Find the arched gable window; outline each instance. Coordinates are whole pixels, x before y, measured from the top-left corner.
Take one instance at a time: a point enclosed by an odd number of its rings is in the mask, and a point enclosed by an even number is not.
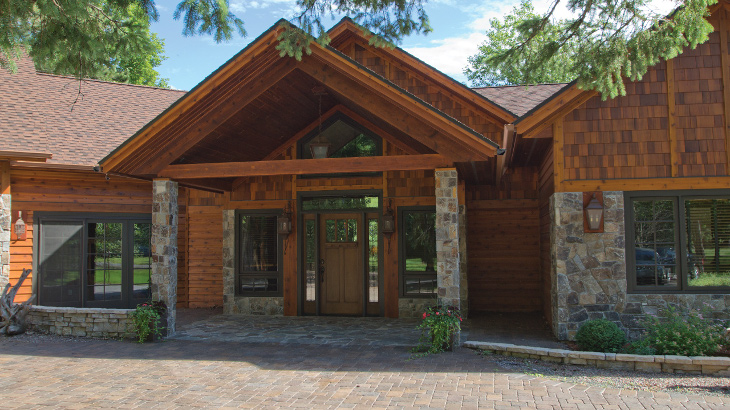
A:
[[[298,142],[298,159],[313,159],[311,144],[329,144],[327,158],[367,157],[376,156],[382,156],[382,141],[380,137],[343,114],[336,114],[323,121],[321,135],[319,131],[319,127]]]

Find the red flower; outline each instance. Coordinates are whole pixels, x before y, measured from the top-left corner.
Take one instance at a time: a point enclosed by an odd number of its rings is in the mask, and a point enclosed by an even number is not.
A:
[[[424,311],[423,318],[424,320],[427,316],[427,315]]]
[[[436,315],[440,315],[440,313],[438,312],[436,312]]]

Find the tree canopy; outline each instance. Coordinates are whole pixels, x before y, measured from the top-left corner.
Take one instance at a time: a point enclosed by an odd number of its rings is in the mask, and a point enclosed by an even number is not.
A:
[[[469,65],[463,71],[473,86],[519,85],[529,83],[556,83],[569,82],[578,77],[573,65],[576,49],[575,39],[568,41],[560,51],[537,67],[530,67],[531,72],[527,72],[528,68],[527,61],[536,58],[536,52],[550,42],[559,40],[568,24],[565,20],[549,21],[525,48],[525,52],[512,54],[503,60],[497,58],[515,46],[528,40],[525,33],[519,29],[525,22],[540,18],[535,12],[531,2],[525,0],[502,19],[495,18],[490,20],[486,41],[480,46],[477,54],[468,58]]]
[[[155,35],[149,33],[149,22],[157,20],[159,16],[154,0],[0,0],[0,67],[14,71],[16,61],[25,49],[38,66],[57,73],[61,72],[79,77],[126,76],[131,81],[160,81],[155,79],[150,80],[150,69],[154,67],[156,58],[164,58],[161,53],[162,43]],[[290,20],[297,28],[291,26],[281,35],[278,47],[282,54],[300,58],[305,53],[310,53],[309,43],[312,38],[324,45],[329,41],[322,20],[327,15],[348,15],[365,29],[379,36],[373,41],[378,44],[397,43],[406,35],[416,32],[429,32],[430,28],[422,4],[427,0],[295,0],[301,12]],[[174,13],[174,18],[183,20],[183,35],[210,35],[218,42],[230,40],[235,34],[246,36],[243,21],[229,11],[229,0],[181,0]],[[150,61],[138,59],[142,55]]]
[[[686,47],[694,48],[708,39],[713,27],[706,19],[709,7],[718,0],[688,0],[676,1],[678,7],[670,15],[662,15],[652,9],[650,0],[567,0],[566,7],[574,16],[560,23],[553,23],[553,15],[561,0],[555,0],[547,13],[541,17],[524,19],[517,27],[520,34],[520,41],[507,50],[498,53],[490,58],[490,64],[496,66],[524,60],[523,76],[519,83],[528,84],[535,82],[535,76],[541,72],[540,68],[557,55],[575,49],[569,71],[575,72],[579,88],[598,90],[604,99],[626,94],[624,79],[639,80],[651,66],[663,59],[672,59]],[[556,24],[565,25],[557,38],[550,38],[545,41],[544,33]]]

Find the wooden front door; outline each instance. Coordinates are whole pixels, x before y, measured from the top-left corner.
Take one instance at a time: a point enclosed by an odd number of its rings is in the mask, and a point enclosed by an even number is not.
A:
[[[363,311],[363,273],[362,216],[358,214],[323,214],[320,219],[320,279],[321,313],[337,315],[361,315]]]

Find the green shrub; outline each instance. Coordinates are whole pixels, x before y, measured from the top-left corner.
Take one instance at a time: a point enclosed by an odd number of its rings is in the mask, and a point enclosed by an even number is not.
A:
[[[576,335],[576,342],[581,350],[589,351],[614,353],[619,352],[626,342],[626,337],[623,331],[613,322],[603,319],[591,320],[584,323],[579,329]]]
[[[715,354],[724,340],[725,327],[720,323],[706,316],[708,312],[701,312],[697,310],[688,310],[672,307],[660,311],[658,316],[649,315],[642,322],[644,329],[642,340],[643,344],[651,347],[660,355],[705,356]]]

